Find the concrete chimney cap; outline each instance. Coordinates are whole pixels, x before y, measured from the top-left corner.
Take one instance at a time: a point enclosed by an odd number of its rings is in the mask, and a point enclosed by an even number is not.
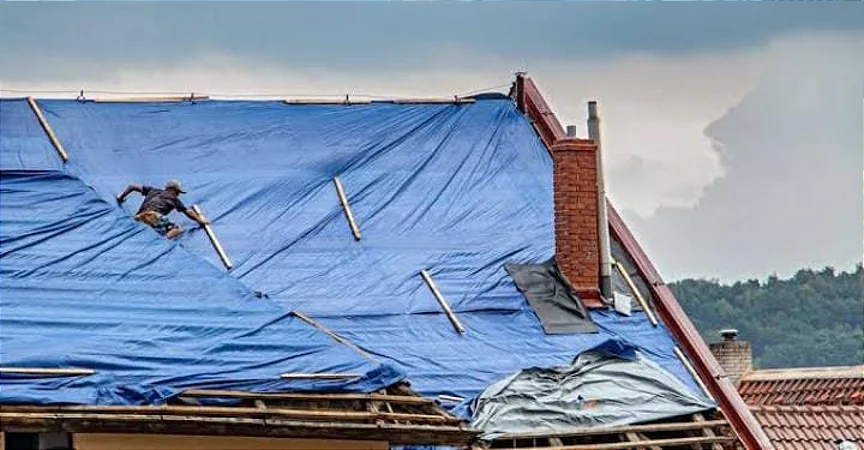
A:
[[[733,328],[728,328],[730,329],[724,329],[720,331],[720,334],[723,339],[728,341],[735,340],[739,334],[738,330]]]

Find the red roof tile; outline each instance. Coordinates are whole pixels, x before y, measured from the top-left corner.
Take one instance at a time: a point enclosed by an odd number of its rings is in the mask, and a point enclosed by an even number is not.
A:
[[[792,450],[803,449],[808,450],[829,449],[836,450],[838,441],[846,439],[864,446],[864,405],[843,405],[837,406],[809,405],[807,406],[752,406],[751,410],[774,445],[777,450]]]
[[[749,372],[742,377],[738,385],[739,393],[748,405],[864,405],[864,366],[854,366],[852,367],[763,370]]]

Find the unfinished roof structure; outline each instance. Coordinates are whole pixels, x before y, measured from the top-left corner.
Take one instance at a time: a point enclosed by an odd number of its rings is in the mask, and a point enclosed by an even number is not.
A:
[[[478,423],[486,444],[495,447],[644,448],[771,448],[764,434],[616,211],[608,204],[612,290],[639,303],[617,311],[609,307],[599,282],[598,211],[594,141],[567,137],[530,78],[519,74],[510,95],[486,94],[470,98],[376,102],[214,101],[199,98],[119,101],[9,99],[0,101],[0,307],[0,412],[5,430],[59,426],[67,431],[313,437],[351,438],[364,437],[393,443],[462,444],[477,434],[458,418]],[[132,218],[137,204],[118,205],[114,195],[130,182],[159,186],[173,177],[184,181],[186,204],[196,204],[212,224],[208,231],[181,220],[186,233],[169,242]],[[497,408],[513,396],[531,399],[517,408]],[[588,384],[601,378],[609,387],[589,395]]]

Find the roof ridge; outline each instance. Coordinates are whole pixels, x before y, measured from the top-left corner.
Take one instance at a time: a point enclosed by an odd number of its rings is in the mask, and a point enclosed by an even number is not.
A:
[[[839,379],[843,378],[856,379],[864,379],[864,365],[858,365],[854,366],[811,367],[752,370],[743,374],[741,382],[773,381],[790,380],[817,379]]]

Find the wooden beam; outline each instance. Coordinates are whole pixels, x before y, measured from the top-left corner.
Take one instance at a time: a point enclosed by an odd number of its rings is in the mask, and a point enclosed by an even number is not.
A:
[[[96,103],[177,103],[209,100],[209,96],[196,96],[193,94],[189,96],[153,96],[149,97],[145,96],[131,97],[110,97],[93,99],[92,101]]]
[[[470,98],[461,98],[457,96],[452,97],[434,98],[403,98],[388,100],[373,101],[376,103],[383,103],[406,104],[466,104],[475,103],[477,100]]]
[[[362,376],[359,374],[345,373],[284,373],[279,376],[284,379],[344,379],[359,378]]]
[[[93,369],[81,368],[36,368],[14,367],[0,367],[0,373],[47,376],[83,376],[95,374],[97,372]]]
[[[351,231],[356,241],[361,240],[361,234],[348,201],[340,178],[337,175],[333,180],[336,188],[338,197],[350,226]]]
[[[690,361],[678,346],[674,346],[674,351],[676,355],[691,375],[696,381],[700,388],[707,397],[713,399],[713,397],[707,387],[701,379]]]
[[[68,162],[68,155],[44,115],[35,99],[32,97],[27,97],[27,101],[30,107],[36,116],[39,123],[49,139],[49,140],[64,163]]]
[[[719,437],[689,437],[681,438],[653,439],[625,442],[620,442],[572,445],[549,447],[538,447],[533,450],[620,450],[635,449],[671,446],[684,446],[694,444],[709,444],[715,442],[732,442],[735,438],[718,436]]]
[[[451,423],[462,423],[457,418],[435,414],[421,414],[380,412],[376,414],[366,411],[296,409],[277,407],[262,409],[255,407],[188,406],[182,405],[138,406],[107,406],[85,405],[51,406],[16,406],[0,405],[0,413],[6,414],[27,413],[43,413],[61,416],[66,413],[109,414],[127,414],[203,416],[242,417],[276,416],[296,419],[317,420],[328,419],[342,421],[373,421],[377,419],[392,420],[402,420],[414,422]]]
[[[341,336],[302,313],[296,310],[291,312],[301,320],[325,333],[338,342],[350,348],[364,357],[373,362],[377,363],[379,362],[368,353]]]
[[[476,437],[478,432],[462,425],[430,424],[402,424],[386,423],[382,424],[355,422],[289,420],[270,416],[254,418],[250,417],[213,417],[149,414],[118,414],[19,412],[12,413],[0,412],[0,428],[5,430],[14,428],[43,431],[119,433],[143,433],[287,437],[315,437],[349,439],[379,439],[401,444],[426,444],[459,445],[466,444]]]
[[[223,264],[229,271],[232,267],[232,264],[227,254],[209,224],[203,226],[205,232]],[[206,219],[198,205],[192,205],[192,209],[205,221]]]
[[[612,263],[623,277],[636,298],[641,307],[654,327],[658,326],[658,321],[646,300],[644,298],[627,270],[617,261],[613,260]]]
[[[705,426],[702,430],[703,436],[710,437],[715,437],[716,435],[713,429],[709,426]],[[692,416],[694,421],[698,423],[706,423],[707,421],[701,413],[697,413]],[[711,450],[724,450],[721,444],[717,443],[711,443]]]
[[[372,102],[368,100],[352,100],[348,98],[343,99],[288,99],[284,100],[284,103],[290,105],[366,105]]]
[[[530,439],[528,438],[582,436],[612,434],[622,434],[628,432],[635,432],[639,433],[650,432],[658,432],[681,431],[699,429],[709,426],[719,426],[728,424],[723,420],[713,420],[700,423],[690,422],[661,423],[653,424],[630,425],[611,427],[582,427],[550,433],[548,432],[526,433],[506,433],[495,439],[497,440]]]
[[[322,401],[380,401],[401,404],[431,404],[435,401],[428,398],[416,396],[391,395],[372,393],[374,394],[334,393],[330,394],[312,393],[262,393],[226,390],[186,390],[181,393],[181,397],[210,398],[229,398],[271,400]]]
[[[421,272],[421,276],[446,314],[458,333],[463,334],[465,333],[465,329],[444,298],[429,274],[427,270],[423,269]]]

